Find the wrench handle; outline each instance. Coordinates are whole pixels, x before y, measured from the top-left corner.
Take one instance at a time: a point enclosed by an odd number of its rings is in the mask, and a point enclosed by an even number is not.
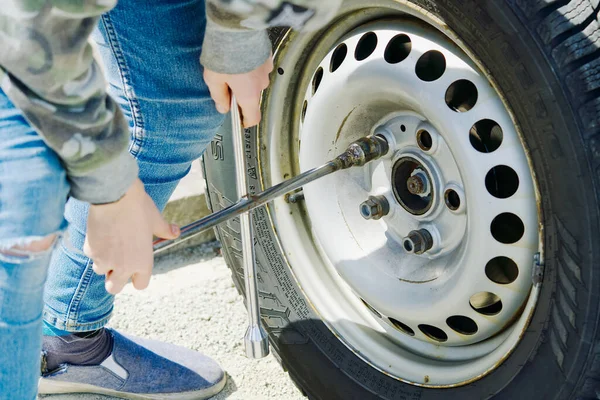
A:
[[[247,357],[255,359],[263,358],[269,354],[268,336],[261,323],[254,245],[254,240],[252,220],[252,212],[248,211],[240,215],[240,227],[247,308],[249,320],[248,327],[244,339],[246,353]],[[231,112],[234,151],[235,155],[237,192],[239,199],[247,198],[247,171],[245,151],[245,135],[239,108],[235,96],[232,95]]]

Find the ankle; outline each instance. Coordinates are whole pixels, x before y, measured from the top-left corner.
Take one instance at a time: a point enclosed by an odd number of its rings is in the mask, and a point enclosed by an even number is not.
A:
[[[103,328],[99,330],[90,332],[70,333],[68,335],[56,336],[44,336],[42,347],[45,355],[46,371],[52,371],[58,368],[62,364],[66,364],[88,366],[99,365],[111,355],[113,344],[113,337],[109,330]]]

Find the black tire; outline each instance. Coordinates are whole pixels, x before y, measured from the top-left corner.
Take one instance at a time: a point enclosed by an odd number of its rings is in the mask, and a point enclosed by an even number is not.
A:
[[[483,63],[495,79],[522,130],[541,194],[541,213],[544,226],[545,268],[541,293],[534,316],[519,345],[510,357],[490,374],[468,385],[451,389],[424,389],[400,382],[375,370],[346,348],[319,319],[305,300],[288,268],[266,211],[259,208],[255,213],[256,250],[259,267],[259,285],[264,325],[268,328],[273,350],[291,377],[310,399],[437,399],[600,399],[600,336],[598,331],[600,284],[600,212],[600,25],[598,0],[409,0],[443,20]],[[235,201],[233,154],[229,130],[225,127],[204,159],[211,209],[218,210]],[[243,291],[238,221],[232,220],[217,229],[227,263],[231,267],[236,285]],[[252,132],[247,132],[250,185],[260,187],[256,178],[257,150]],[[282,31],[275,31],[274,38],[282,38]]]

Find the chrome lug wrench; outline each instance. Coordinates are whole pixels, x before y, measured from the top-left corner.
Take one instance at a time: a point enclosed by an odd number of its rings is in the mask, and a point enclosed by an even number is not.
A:
[[[258,291],[256,277],[256,264],[255,260],[251,210],[267,203],[280,196],[298,189],[307,184],[337,171],[356,166],[362,166],[387,154],[389,150],[389,146],[386,140],[380,135],[371,135],[360,139],[349,145],[345,152],[324,165],[305,172],[297,176],[272,187],[256,195],[247,194],[247,174],[244,150],[244,143],[245,137],[238,106],[233,97],[231,110],[233,138],[236,169],[236,183],[239,201],[230,207],[221,210],[190,224],[182,228],[180,238],[173,240],[157,239],[154,243],[154,253],[158,253],[189,239],[232,218],[240,216],[242,251],[246,289],[247,307],[249,315],[249,324],[245,337],[246,355],[250,358],[262,358],[269,354],[268,337],[261,324]]]
[[[226,208],[222,209],[181,228],[181,234],[179,238],[173,240],[159,239],[154,241],[154,253],[158,254],[178,244],[193,238],[201,233],[242,214],[268,203],[276,198],[296,190],[307,184],[337,171],[355,166],[362,166],[385,155],[389,151],[388,144],[382,136],[367,136],[352,143],[347,150],[335,159],[321,166],[302,173],[276,185],[258,194],[249,196]]]

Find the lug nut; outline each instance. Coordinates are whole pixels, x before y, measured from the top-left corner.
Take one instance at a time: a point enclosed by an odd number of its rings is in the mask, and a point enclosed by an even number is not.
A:
[[[429,250],[433,247],[433,239],[429,231],[425,229],[418,230],[412,231],[404,238],[403,242],[403,246],[406,252],[408,253],[420,255]]]
[[[292,194],[288,194],[286,197],[287,201],[290,203],[297,203],[305,199],[305,196],[303,192],[302,187],[300,190]]]
[[[417,175],[413,176],[411,176],[407,181],[407,185],[408,191],[412,194],[416,195],[421,194],[425,192],[425,183],[421,177]]]
[[[360,212],[363,217],[368,220],[377,220],[389,213],[389,204],[385,196],[370,196],[367,201],[363,202],[360,206]]]
[[[428,180],[426,176],[423,172],[418,172],[407,179],[406,185],[409,192],[414,195],[425,195],[429,190],[428,184]]]

